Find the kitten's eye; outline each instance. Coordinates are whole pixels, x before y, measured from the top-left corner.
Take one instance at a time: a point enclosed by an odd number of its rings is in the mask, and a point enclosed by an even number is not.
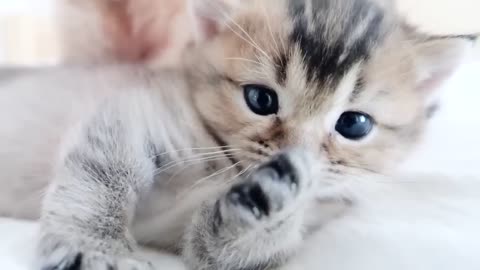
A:
[[[263,116],[270,115],[278,113],[279,108],[277,95],[274,91],[269,88],[265,86],[259,85],[243,85],[244,91],[244,96],[247,104],[250,109],[255,113]]]
[[[373,128],[374,122],[372,118],[368,115],[360,112],[344,112],[337,121],[335,129],[339,133],[344,137],[351,140],[357,140],[361,139],[369,134]]]

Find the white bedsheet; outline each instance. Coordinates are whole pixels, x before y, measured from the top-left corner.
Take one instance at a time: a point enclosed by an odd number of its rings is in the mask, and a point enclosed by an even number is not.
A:
[[[370,229],[362,230],[354,228],[348,228],[348,224],[339,224],[337,228],[331,228],[331,233],[320,237],[311,243],[304,254],[288,269],[315,269],[330,270],[363,269],[376,270],[385,269],[434,270],[449,269],[476,270],[480,269],[480,234],[476,228],[480,228],[480,220],[475,219],[467,224],[446,226],[451,221],[455,223],[454,217],[445,217],[446,223],[441,225],[419,215],[421,211],[410,215],[408,207],[417,207],[407,204],[402,208],[395,208],[367,214],[360,225]],[[460,179],[464,175],[480,176],[480,142],[480,63],[472,63],[464,66],[446,86],[443,107],[433,124],[432,129],[424,146],[415,154],[415,158],[405,166],[408,170],[418,172],[434,172],[446,175],[453,175]],[[31,262],[35,239],[36,224],[0,218],[0,270],[27,270]],[[160,269],[179,270],[184,268],[177,259],[167,255],[152,253],[147,253]],[[456,194],[452,199],[462,200],[461,194]],[[477,205],[472,207],[480,208],[480,199]],[[321,255],[315,252],[322,249]]]
[[[36,233],[38,229],[38,225],[36,222],[22,221],[0,218],[0,270],[41,270],[39,269],[32,269],[34,262],[33,254],[36,241]],[[180,260],[174,256],[159,253],[148,250],[143,250],[142,255],[151,260],[156,265],[158,269],[179,270],[185,270],[185,268]]]

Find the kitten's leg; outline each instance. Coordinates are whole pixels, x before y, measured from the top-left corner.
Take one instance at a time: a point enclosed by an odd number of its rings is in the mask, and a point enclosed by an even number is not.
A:
[[[120,120],[108,114],[98,116],[83,132],[78,143],[69,151],[59,169],[56,181],[50,189],[44,202],[41,224],[41,236],[38,246],[38,269],[47,270],[78,270],[151,269],[151,265],[132,256],[136,245],[128,230],[128,227],[133,215],[138,194],[152,183],[154,169],[153,161],[149,159],[148,150],[141,141],[139,134],[132,134],[132,129],[135,133],[142,127],[134,126],[129,128]]]
[[[282,265],[297,249],[303,238],[302,229],[304,201],[309,198],[313,183],[309,174],[307,157],[301,152],[290,152],[278,156],[262,166],[254,172],[243,182],[235,186],[217,201],[207,205],[197,214],[187,237],[184,250],[184,257],[191,270],[207,270],[272,269]]]

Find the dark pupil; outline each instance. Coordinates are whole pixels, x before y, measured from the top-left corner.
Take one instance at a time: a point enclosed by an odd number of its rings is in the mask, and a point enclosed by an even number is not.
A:
[[[357,140],[362,138],[369,134],[372,129],[373,125],[372,119],[367,115],[362,113],[356,112],[347,112],[342,114],[338,121],[336,125],[336,130],[343,136],[348,139]]]
[[[258,108],[262,108],[266,109],[270,107],[272,102],[272,98],[267,93],[263,92],[252,92],[252,96],[253,100],[257,100],[254,102],[256,103]]]
[[[267,115],[276,114],[278,111],[278,102],[276,94],[274,91],[262,86],[256,85],[248,85],[244,87],[245,94],[245,98],[248,106],[254,113],[261,115]]]

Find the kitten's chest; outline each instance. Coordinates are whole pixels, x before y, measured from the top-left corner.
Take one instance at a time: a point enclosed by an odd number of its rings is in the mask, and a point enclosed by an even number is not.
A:
[[[147,243],[158,247],[167,248],[175,247],[183,235],[185,226],[189,224],[194,212],[198,209],[203,202],[213,197],[217,197],[220,190],[219,185],[215,184],[226,176],[212,175],[209,169],[204,166],[197,166],[199,167],[180,168],[163,173],[157,176],[154,184],[151,189],[140,198],[136,211],[135,218],[132,225],[132,231],[136,239],[141,243]]]
[[[137,209],[137,215],[152,215],[161,214],[162,212],[171,210],[176,205],[178,205],[180,201],[191,199],[192,198],[183,198],[183,195],[187,193],[191,190],[202,186],[201,183],[195,184],[207,175],[207,172],[202,168],[193,168],[187,169],[183,168],[179,168],[164,172],[156,176],[154,182],[149,191],[141,196]]]

